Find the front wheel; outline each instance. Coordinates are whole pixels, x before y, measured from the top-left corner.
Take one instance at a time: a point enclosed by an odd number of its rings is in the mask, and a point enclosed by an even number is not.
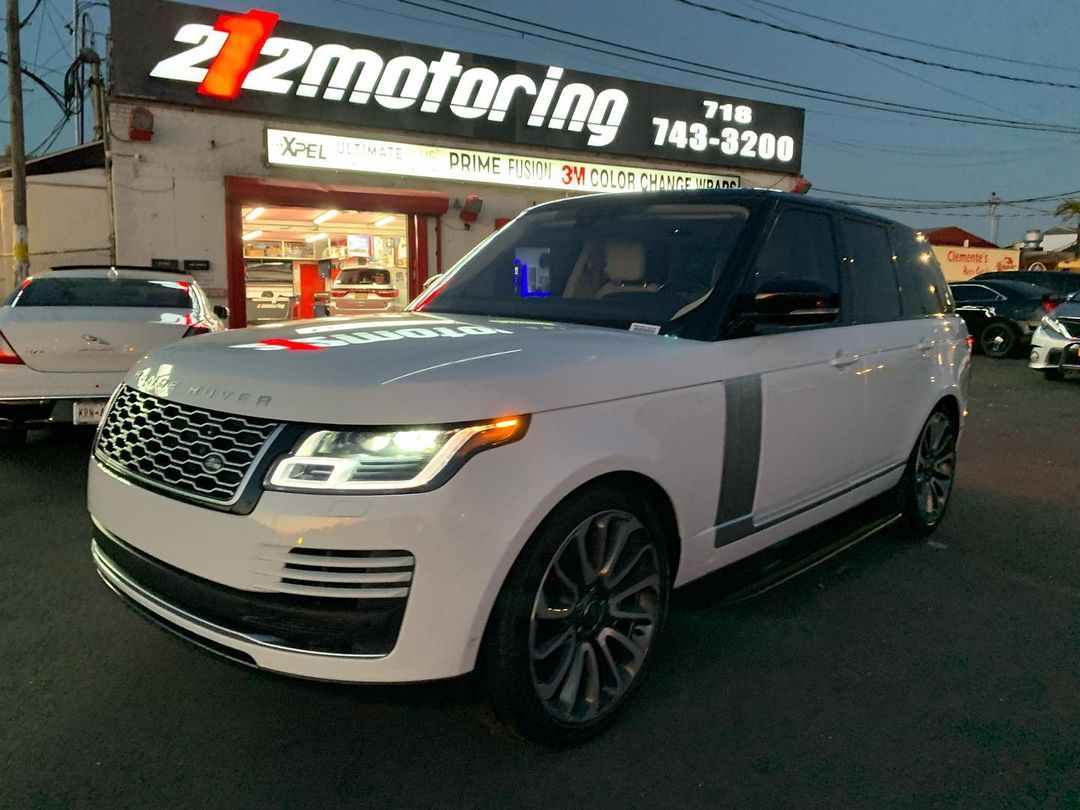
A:
[[[1003,321],[996,321],[989,324],[984,328],[980,337],[980,345],[985,355],[994,359],[1002,359],[1014,356],[1020,344],[1020,336],[1017,329],[1010,323]]]
[[[932,533],[941,524],[950,502],[955,480],[957,453],[958,425],[952,415],[943,407],[939,407],[928,418],[910,455],[903,476],[896,492],[902,527],[909,536],[924,537]]]
[[[666,616],[670,590],[668,553],[660,522],[645,500],[613,487],[599,485],[561,503],[534,534],[511,571],[494,607],[479,661],[480,674],[496,717],[520,736],[543,745],[563,747],[582,743],[603,731],[637,688]]]

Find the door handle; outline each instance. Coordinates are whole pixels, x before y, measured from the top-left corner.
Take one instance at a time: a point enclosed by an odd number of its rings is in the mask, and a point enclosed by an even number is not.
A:
[[[932,350],[935,347],[936,343],[934,340],[925,340],[916,345],[920,351],[924,352]]]
[[[859,354],[846,355],[838,352],[837,355],[829,362],[833,367],[840,368],[857,363],[861,359]]]

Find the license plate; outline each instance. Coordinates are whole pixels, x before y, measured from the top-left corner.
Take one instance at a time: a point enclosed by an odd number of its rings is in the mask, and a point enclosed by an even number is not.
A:
[[[106,401],[83,401],[74,403],[73,416],[73,423],[76,425],[95,425],[99,424],[104,415],[106,405]]]

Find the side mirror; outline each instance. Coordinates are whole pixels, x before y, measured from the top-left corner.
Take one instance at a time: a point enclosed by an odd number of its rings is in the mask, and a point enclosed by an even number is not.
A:
[[[442,279],[445,275],[445,273],[437,274],[428,278],[423,284],[422,289],[426,290],[427,289]]]
[[[227,320],[229,316],[229,311],[228,307],[221,305],[213,305],[212,310],[217,317],[223,320]]]
[[[739,319],[754,325],[789,327],[809,326],[827,324],[837,320],[840,314],[840,299],[837,292],[825,289],[816,283],[791,279],[765,285],[744,302],[744,311],[740,313]]]

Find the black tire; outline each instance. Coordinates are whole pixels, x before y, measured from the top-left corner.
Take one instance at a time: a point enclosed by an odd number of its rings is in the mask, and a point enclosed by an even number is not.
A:
[[[492,610],[477,666],[490,705],[498,721],[522,738],[550,747],[568,747],[582,743],[605,731],[639,686],[666,617],[671,587],[667,546],[661,522],[643,497],[603,483],[575,493],[555,508],[533,535],[510,572]],[[579,561],[576,570],[563,571],[573,559]],[[587,570],[592,570],[593,582],[589,584]],[[565,557],[566,552],[588,556]]]
[[[980,334],[979,340],[981,349],[986,356],[995,359],[1003,359],[1010,358],[1015,356],[1021,344],[1021,336],[1018,329],[1010,322],[1002,320],[993,321],[986,325]]]
[[[1064,380],[1065,376],[1064,372],[1059,369],[1047,369],[1043,371],[1044,378],[1049,381],[1056,382],[1060,382]]]
[[[895,491],[896,507],[900,515],[900,529],[905,536],[915,539],[924,538],[936,530],[944,520],[955,484],[957,428],[957,420],[949,408],[939,405],[924,423],[907,462],[903,476]],[[927,500],[927,487],[931,488],[938,500],[931,509]],[[935,429],[939,426],[944,427],[945,433],[940,439],[935,438]]]
[[[0,428],[0,450],[18,449],[25,445],[27,437],[27,430],[24,428]]]

